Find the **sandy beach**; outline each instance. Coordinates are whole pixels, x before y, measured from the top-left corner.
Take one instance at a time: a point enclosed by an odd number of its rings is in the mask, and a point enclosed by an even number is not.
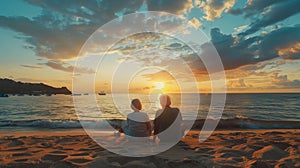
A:
[[[201,143],[198,140],[199,131],[190,131],[178,144],[167,151],[154,156],[135,158],[122,156],[112,153],[101,147],[81,130],[72,131],[47,131],[12,133],[2,131],[0,141],[0,167],[26,167],[103,167],[127,167],[152,168],[203,167],[300,167],[300,129],[290,130],[277,130],[234,130],[215,131],[205,142]]]

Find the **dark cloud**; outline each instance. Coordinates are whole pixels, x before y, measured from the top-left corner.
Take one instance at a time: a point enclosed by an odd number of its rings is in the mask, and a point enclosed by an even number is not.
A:
[[[285,59],[300,59],[300,25],[297,25],[299,26],[282,28],[274,31],[266,35],[262,40],[260,46],[260,52],[259,50],[260,57],[265,58],[279,56]]]
[[[283,3],[277,4],[271,7],[265,12],[265,16],[260,19],[260,20],[253,22],[250,26],[251,28],[244,33],[246,34],[250,34],[255,32],[259,30],[260,29],[278,22],[283,20],[291,16],[300,12],[300,7],[299,9],[300,3],[300,1],[296,0],[294,1],[288,1],[287,3]]]
[[[271,32],[264,36],[255,36],[251,38],[240,38],[239,36],[227,35],[223,33],[217,28],[211,30],[212,43],[206,43],[201,46],[202,54],[201,52],[200,58],[213,52],[215,48],[216,48],[220,56],[225,70],[228,71],[227,77],[232,78],[239,78],[245,76],[267,76],[275,72],[272,70],[263,70],[264,68],[271,69],[285,61],[279,58],[290,59],[292,58],[278,54],[283,53],[280,47],[289,49],[287,53],[290,55],[293,54],[293,59],[299,59],[299,49],[300,40],[298,31],[298,27],[289,27],[287,28],[282,28]],[[185,44],[174,41],[175,42],[163,47],[166,49],[171,49],[172,52],[180,53],[180,57],[171,58],[165,59],[161,56],[160,62],[156,63],[151,58],[147,59],[139,59],[147,65],[150,63],[155,63],[154,66],[166,66],[171,71],[176,72],[177,76],[185,79],[187,74],[177,74],[184,71],[180,69],[183,64],[187,64],[199,81],[205,81],[209,79],[205,66],[199,57]],[[155,80],[164,78],[167,80],[171,80],[165,72],[161,71],[156,73],[145,75],[148,79]],[[235,81],[234,85],[240,87],[244,86],[242,80]],[[244,84],[248,87],[251,86]],[[290,47],[294,45],[294,48]]]
[[[32,20],[25,17],[10,17],[0,16],[0,26],[8,28],[23,34],[23,39],[28,43],[34,47],[31,47],[38,57],[43,57],[49,59],[57,59],[55,60],[64,59],[68,59],[76,57],[82,45],[90,33],[91,33],[96,29],[96,25],[89,25],[85,26],[81,25],[70,25],[63,28],[59,26],[54,26],[56,20],[46,19],[50,25],[44,24],[45,20],[45,16],[41,16],[37,17]],[[50,22],[53,21],[53,23]]]
[[[300,49],[300,26],[295,26],[293,27],[287,27],[272,31],[265,35],[251,37],[250,39],[223,33],[217,28],[211,29],[211,42],[203,44],[200,48],[202,52],[200,57],[204,57],[213,53],[217,50],[221,59],[225,70],[234,70],[240,68],[244,76],[254,75],[258,76],[269,75],[270,72],[257,71],[269,66],[270,67],[279,66],[270,63],[263,63],[277,58],[290,59],[299,59]],[[127,42],[121,42],[117,44],[115,49],[127,56],[128,60],[132,60],[139,63],[143,66],[154,66],[165,67],[172,72],[176,72],[176,74],[184,79],[187,74],[178,74],[185,71],[181,68],[188,65],[192,72],[202,81],[207,79],[207,71],[205,66],[202,61],[194,51],[186,44],[174,39],[166,40],[164,36],[157,36],[152,33],[147,33],[143,35],[141,34],[137,35],[144,38],[151,35],[156,40],[151,40],[151,44],[149,48],[148,47],[149,53],[143,47],[143,55],[140,52],[134,53],[141,48],[136,45],[142,44],[141,47],[145,45],[143,40],[138,39],[132,41],[133,48],[126,45]],[[164,71],[145,76],[150,80],[166,78],[166,80],[171,80]],[[168,50],[164,54],[161,50]],[[157,45],[164,41],[162,46]],[[237,76],[232,78],[240,77],[238,73]],[[131,37],[131,40],[136,38]]]
[[[215,28],[211,30],[212,42],[216,48],[222,60],[225,69],[228,70],[237,68],[242,66],[254,64],[265,61],[280,57],[284,59],[300,59],[300,25],[292,27],[284,27],[277,30],[272,31],[264,36],[256,36],[249,38],[234,37],[234,36],[221,33],[219,29]],[[204,46],[204,50],[210,50],[210,47],[205,48]]]
[[[135,12],[140,9],[142,5],[147,5],[149,10],[161,10],[177,14],[181,14],[191,8],[192,1],[188,0],[165,1],[159,0],[155,1],[151,0],[147,1],[141,0],[133,0],[129,1],[119,0],[94,0],[87,1],[77,0],[73,1],[65,0],[53,0],[49,1],[39,0],[25,0],[28,4],[42,8],[42,13],[38,16],[34,17],[30,19],[25,17],[12,17],[0,16],[0,27],[11,29],[23,35],[21,38],[25,40],[28,45],[26,48],[33,50],[37,56],[53,60],[71,59],[76,57],[82,45],[93,32],[99,27],[111,20],[125,14]]]
[[[63,71],[68,72],[73,72],[73,71],[75,67],[66,63],[65,63],[61,61],[57,61],[51,60],[44,64],[54,69]],[[76,67],[76,72],[79,73],[84,73],[91,74],[95,73],[95,71],[87,68],[80,67]]]
[[[146,86],[148,87],[144,87],[143,90],[150,90],[152,88],[150,87]]]
[[[244,8],[240,8],[230,9],[228,12],[232,14],[238,15],[244,13],[245,13],[245,17],[252,17],[252,16],[261,14],[265,8],[271,5],[281,2],[284,2],[281,0],[249,0],[245,6]]]
[[[0,27],[4,27],[20,33],[27,44],[27,48],[33,50],[37,56],[45,58],[50,61],[44,64],[54,69],[69,72],[73,72],[74,67],[59,60],[71,59],[76,57],[82,45],[87,39],[98,27],[120,15],[137,11],[143,5],[147,5],[148,10],[160,10],[178,14],[183,14],[191,8],[191,1],[187,0],[169,0],[165,1],[161,0],[137,0],[129,1],[119,0],[85,1],[77,0],[73,1],[65,0],[54,0],[50,1],[38,0],[26,0],[29,4],[43,8],[42,14],[31,19],[24,17],[12,17],[0,16]],[[299,26],[280,28],[264,35],[248,38],[223,33],[217,28],[211,29],[211,40],[218,52],[224,65],[225,70],[230,70],[249,65],[253,65],[265,61],[280,57],[287,59],[300,59],[300,35]],[[224,11],[239,14],[243,13],[246,17],[258,19],[249,26],[250,27],[243,35],[255,32],[260,29],[283,20],[299,12],[300,0],[294,0],[285,1],[277,0],[249,0],[246,6],[242,9],[230,9],[235,5],[235,0],[228,0],[224,1],[214,0],[209,0],[206,7],[202,6],[206,15],[206,19],[211,20],[219,17]],[[181,54],[181,59],[188,63],[194,73],[198,75],[206,74],[206,68],[198,57],[192,53],[188,46],[184,44],[174,42],[172,43],[164,43],[164,49]],[[174,70],[178,69],[181,60],[174,58],[168,59],[164,59],[161,53],[157,53],[158,56],[149,58],[142,57],[135,57],[146,64],[165,65]],[[161,36],[140,34],[137,39],[147,38],[152,44],[148,43],[142,44],[141,41],[132,41],[141,44],[144,50],[155,52],[152,47],[162,47],[153,43],[156,41],[161,44]],[[140,47],[136,45],[130,46],[118,45],[114,50],[118,50],[124,54],[130,55],[135,50]],[[201,46],[204,55],[209,53],[214,50],[213,46],[208,43]],[[166,77],[170,80],[169,76],[163,72],[159,72],[151,76],[146,76],[152,79]],[[94,71],[82,68],[80,72],[87,73],[94,73]],[[175,27],[166,21],[165,25]],[[33,68],[28,65],[20,65],[24,67]],[[180,74],[183,77],[187,74]],[[141,54],[137,52],[136,55]]]
[[[246,35],[254,33],[262,28],[272,25],[276,23],[284,20],[300,12],[300,1],[298,0],[290,0],[286,1],[274,0],[263,0],[265,1],[258,0],[254,0],[252,1],[248,1],[248,4],[243,8],[245,9],[232,9],[229,13],[235,14],[239,14],[244,13],[246,18],[247,17],[253,17],[253,21],[250,25],[248,30],[240,34],[241,35]]]
[[[41,69],[43,67],[39,66],[27,65],[19,65],[26,68],[37,69]]]
[[[263,61],[267,59],[272,59],[270,58],[272,57],[263,59],[259,58],[255,54],[258,48],[258,44],[254,43],[256,42],[262,37],[254,37],[247,39],[236,39],[238,38],[231,35],[222,34],[218,28],[215,28],[211,30],[211,32],[212,42],[219,54],[223,63],[225,70],[234,69],[245,65],[259,63],[257,62]],[[211,50],[208,48],[209,49],[204,48],[204,52],[206,50]]]
[[[164,11],[176,14],[182,14],[186,12],[190,9],[192,8],[192,0],[146,0],[147,6],[148,6],[148,10],[153,11]]]
[[[0,16],[0,26],[16,31],[25,36],[21,37],[29,44],[31,49],[35,52],[37,56],[53,60],[70,59],[76,57],[82,45],[93,32],[99,27],[105,23],[117,17],[117,13],[120,12],[124,13],[136,11],[144,1],[140,0],[127,2],[122,0],[114,1],[103,0],[101,3],[98,1],[84,1],[78,0],[74,1],[62,0],[45,1],[39,0],[27,0],[27,2],[32,5],[41,7],[43,10],[42,14],[31,19],[24,17],[12,17]]]

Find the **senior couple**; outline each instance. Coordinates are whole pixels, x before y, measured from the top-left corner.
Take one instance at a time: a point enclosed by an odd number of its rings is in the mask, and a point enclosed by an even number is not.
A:
[[[142,109],[142,105],[139,99],[133,99],[131,103],[131,107],[133,110],[133,112],[127,115],[127,122],[123,128],[125,134],[134,137],[148,137],[152,135],[152,130],[154,130],[154,142],[159,137],[160,142],[177,141],[181,139],[183,135],[183,131],[181,126],[182,124],[182,117],[180,112],[178,108],[173,108],[169,105],[171,105],[171,98],[167,95],[160,95],[160,103],[163,109],[158,110],[152,125],[147,114],[141,111]]]

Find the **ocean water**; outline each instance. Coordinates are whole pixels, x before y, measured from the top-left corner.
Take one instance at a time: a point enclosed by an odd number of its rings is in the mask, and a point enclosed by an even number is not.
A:
[[[77,100],[80,100],[81,105],[85,107],[83,112],[78,116],[74,107],[73,97],[69,95],[37,96],[11,96],[7,98],[0,98],[0,129],[17,127],[36,128],[80,128],[79,117],[81,121],[99,125],[102,120],[125,119],[127,114],[131,112],[130,105],[126,98],[138,98],[142,100],[144,112],[149,115],[150,119],[154,119],[155,113],[160,107],[158,99],[158,95],[132,94],[132,95],[119,94],[102,96],[89,94],[76,97]],[[226,99],[226,103],[224,111],[222,115],[222,120],[227,120],[239,122],[244,121],[251,122],[252,126],[259,123],[272,122],[274,126],[281,127],[280,123],[284,123],[282,127],[289,126],[289,124],[299,126],[300,120],[300,94],[227,94]],[[211,95],[206,95],[186,94],[182,100],[180,94],[171,94],[172,106],[181,108],[183,105],[185,110],[181,111],[184,120],[198,119],[203,121],[206,117],[210,106],[211,99]],[[98,103],[98,107],[96,108],[88,103],[90,98],[95,98]],[[197,96],[200,97],[200,102],[195,102]]]

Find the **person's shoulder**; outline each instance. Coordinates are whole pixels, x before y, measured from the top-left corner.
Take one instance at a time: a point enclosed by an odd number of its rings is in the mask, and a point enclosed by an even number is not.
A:
[[[139,112],[139,114],[141,118],[141,120],[145,120],[143,121],[145,122],[149,120],[149,117],[147,113],[143,112]]]
[[[179,113],[181,111],[177,108],[171,108],[172,111],[175,112]]]
[[[147,116],[149,115],[145,112],[138,112],[142,115]]]
[[[163,111],[163,109],[160,109],[156,111],[156,115],[160,115]]]
[[[136,112],[132,112],[128,114],[127,117],[128,118],[129,118],[136,115]]]
[[[160,113],[163,112],[163,109],[160,109],[156,111],[156,113]]]

